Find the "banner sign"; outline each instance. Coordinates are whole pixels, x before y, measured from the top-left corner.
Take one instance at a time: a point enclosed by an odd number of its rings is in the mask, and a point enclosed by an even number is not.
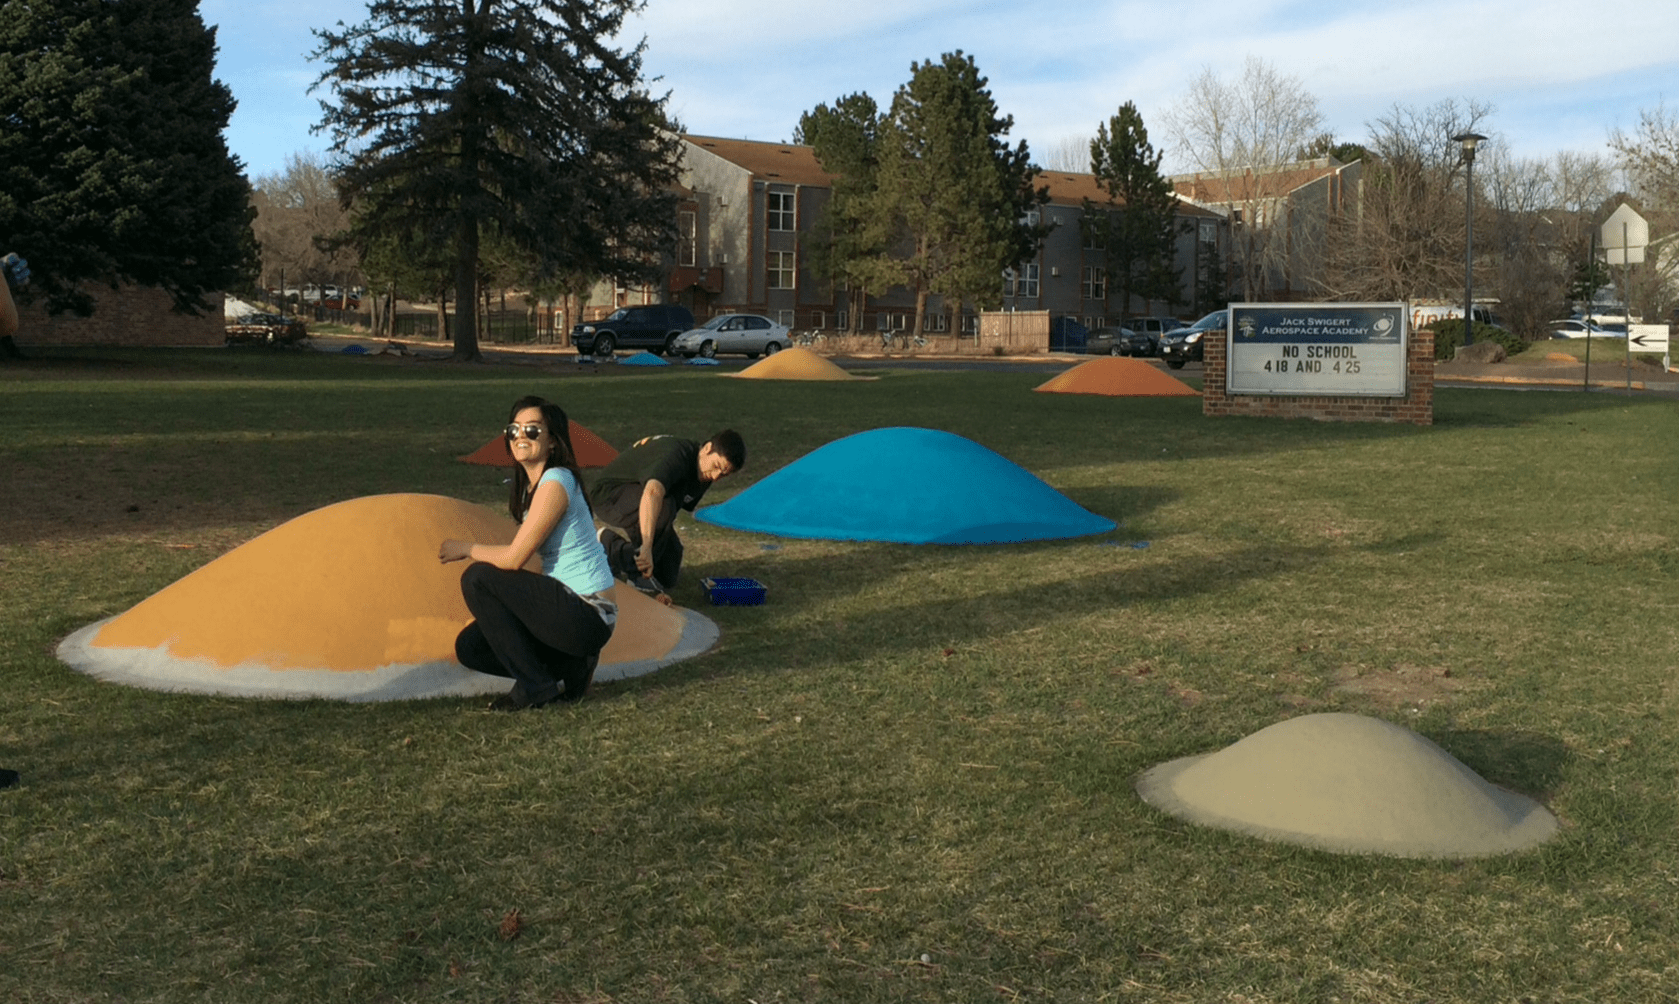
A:
[[[1408,348],[1407,306],[1402,303],[1360,304],[1311,303],[1307,304],[1231,304],[1227,347],[1227,394],[1403,397],[1407,394]]]

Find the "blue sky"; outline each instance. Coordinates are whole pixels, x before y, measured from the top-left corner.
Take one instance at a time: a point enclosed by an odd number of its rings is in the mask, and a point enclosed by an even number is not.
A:
[[[1204,67],[1237,69],[1250,53],[1297,77],[1318,100],[1328,128],[1341,139],[1361,140],[1369,123],[1396,104],[1424,106],[1449,97],[1493,104],[1487,131],[1519,157],[1547,157],[1559,151],[1602,152],[1609,129],[1636,127],[1639,109],[1679,100],[1679,4],[1666,0],[1391,0],[1374,13],[1316,0],[1193,0],[1178,5],[1118,0],[979,2],[972,0],[652,0],[624,34],[623,45],[646,37],[645,71],[670,92],[669,109],[691,133],[771,141],[788,140],[803,110],[864,90],[883,105],[908,77],[910,65],[958,48],[974,56],[1001,110],[1016,120],[1010,140],[1025,138],[1039,161],[1060,141],[1089,134],[1126,100],[1135,102],[1159,147],[1166,141],[1159,119]],[[325,138],[309,131],[321,116],[308,87],[320,73],[311,28],[363,21],[367,6],[353,0],[202,0],[201,14],[218,29],[218,75],[240,103],[228,130],[229,145],[253,178],[282,170],[287,155],[308,149],[325,152]],[[1168,152],[1167,168],[1188,168]]]

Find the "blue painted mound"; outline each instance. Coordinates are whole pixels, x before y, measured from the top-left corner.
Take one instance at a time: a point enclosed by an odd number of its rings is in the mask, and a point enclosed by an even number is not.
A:
[[[643,366],[666,366],[670,365],[665,359],[645,351],[641,351],[620,360],[622,365]]]
[[[865,431],[825,445],[767,477],[726,502],[699,510],[696,518],[718,526],[791,537],[928,544],[1001,543],[1068,538],[1112,531],[1116,524],[1077,505],[1025,469],[981,445],[945,431],[902,427]]]

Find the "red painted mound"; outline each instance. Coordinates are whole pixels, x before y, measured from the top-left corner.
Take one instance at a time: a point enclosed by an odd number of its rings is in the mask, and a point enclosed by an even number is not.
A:
[[[584,468],[603,468],[618,456],[618,451],[587,428],[571,419],[569,427],[572,444],[577,453],[580,466]],[[512,462],[504,436],[498,436],[472,453],[458,458],[462,462],[490,466],[510,466]]]
[[[1101,357],[1078,365],[1035,388],[1039,392],[1124,396],[1199,396],[1199,392],[1141,360],[1125,357]]]

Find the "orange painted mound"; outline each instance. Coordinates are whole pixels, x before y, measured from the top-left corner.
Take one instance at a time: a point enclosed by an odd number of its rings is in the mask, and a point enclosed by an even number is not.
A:
[[[826,381],[844,381],[873,380],[877,377],[852,375],[824,357],[803,347],[790,347],[767,357],[737,373],[726,375],[737,378],[754,379]]]
[[[100,678],[160,689],[272,696],[320,696],[372,700],[506,691],[509,681],[469,671],[454,660],[453,639],[470,618],[458,587],[466,562],[440,564],[435,553],[445,537],[505,544],[515,531],[512,520],[487,508],[440,496],[405,494],[354,499],[305,514],[252,540],[181,579],[122,614],[73,634],[59,649],[61,659]],[[707,649],[717,638],[714,624],[693,612],[667,607],[621,586],[619,624],[601,658],[597,681],[632,676]]]
[[[1138,359],[1126,357],[1100,357],[1078,365],[1035,388],[1039,392],[1103,395],[1110,396],[1200,396],[1198,391]]]
[[[584,468],[598,468],[607,466],[618,455],[618,451],[594,433],[574,420],[569,420],[569,430],[573,446],[577,453],[580,466]],[[470,454],[457,458],[463,462],[488,466],[510,466],[512,462],[504,436],[498,436]]]

